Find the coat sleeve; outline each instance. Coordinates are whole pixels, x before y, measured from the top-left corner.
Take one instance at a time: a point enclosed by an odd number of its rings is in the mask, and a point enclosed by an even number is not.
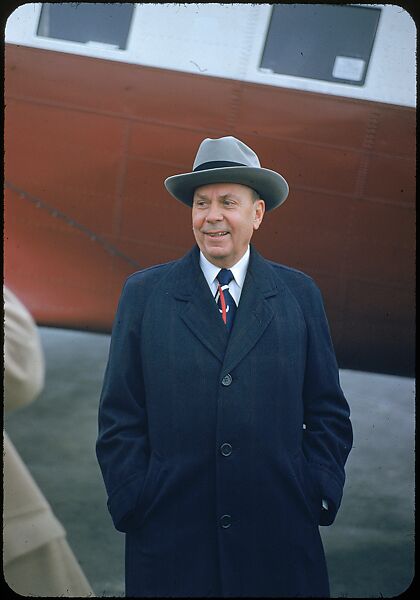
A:
[[[334,520],[341,502],[345,477],[344,466],[351,448],[353,439],[349,407],[340,385],[338,367],[320,291],[311,279],[310,288],[304,308],[308,334],[305,376],[303,392],[305,428],[303,434],[303,451],[309,464],[311,473],[318,484],[321,498],[328,502],[328,510],[320,510],[320,525],[330,525]]]
[[[116,528],[121,531],[126,531],[135,525],[136,517],[136,506],[143,484],[149,460],[149,447],[147,431],[147,422],[140,352],[140,336],[142,309],[141,286],[136,278],[131,277],[127,280],[122,292],[113,326],[109,355],[100,400],[98,423],[98,436],[96,444],[96,452],[108,495],[108,508]]]
[[[6,412],[19,408],[32,402],[39,394],[44,386],[45,368],[45,362],[39,333],[35,322],[29,312],[21,302],[5,285],[3,289],[4,293],[4,407]]]

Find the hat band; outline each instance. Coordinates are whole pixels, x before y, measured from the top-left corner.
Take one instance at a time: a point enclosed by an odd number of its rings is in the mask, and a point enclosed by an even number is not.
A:
[[[194,168],[193,171],[194,172],[211,169],[226,167],[244,166],[248,166],[247,165],[240,163],[228,161],[210,161],[201,164]]]

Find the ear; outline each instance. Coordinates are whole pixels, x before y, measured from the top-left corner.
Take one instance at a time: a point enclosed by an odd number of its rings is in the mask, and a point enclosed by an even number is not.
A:
[[[254,218],[253,225],[254,231],[258,229],[263,219],[265,211],[265,201],[260,198],[254,201]]]

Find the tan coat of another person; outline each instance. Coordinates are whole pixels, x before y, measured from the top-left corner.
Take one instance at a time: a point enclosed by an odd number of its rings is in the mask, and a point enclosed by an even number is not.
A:
[[[3,555],[4,579],[11,589],[21,595],[53,597],[62,596],[94,596],[93,591],[67,542],[64,528],[54,515],[51,508],[6,433],[4,433]],[[11,291],[4,287],[5,330],[4,359],[4,407],[7,412],[27,404],[34,400],[43,388],[45,367],[43,354],[36,325],[26,308]]]

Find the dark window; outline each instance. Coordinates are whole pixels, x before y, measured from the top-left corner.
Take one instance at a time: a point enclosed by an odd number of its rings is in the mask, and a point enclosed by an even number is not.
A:
[[[92,41],[109,44],[121,49],[126,48],[128,34],[134,8],[134,4],[80,3],[61,3],[57,4],[43,3],[37,32],[39,36],[84,43]]]
[[[274,5],[260,67],[273,73],[358,85],[364,84],[380,14],[380,9],[346,5],[298,4]]]

